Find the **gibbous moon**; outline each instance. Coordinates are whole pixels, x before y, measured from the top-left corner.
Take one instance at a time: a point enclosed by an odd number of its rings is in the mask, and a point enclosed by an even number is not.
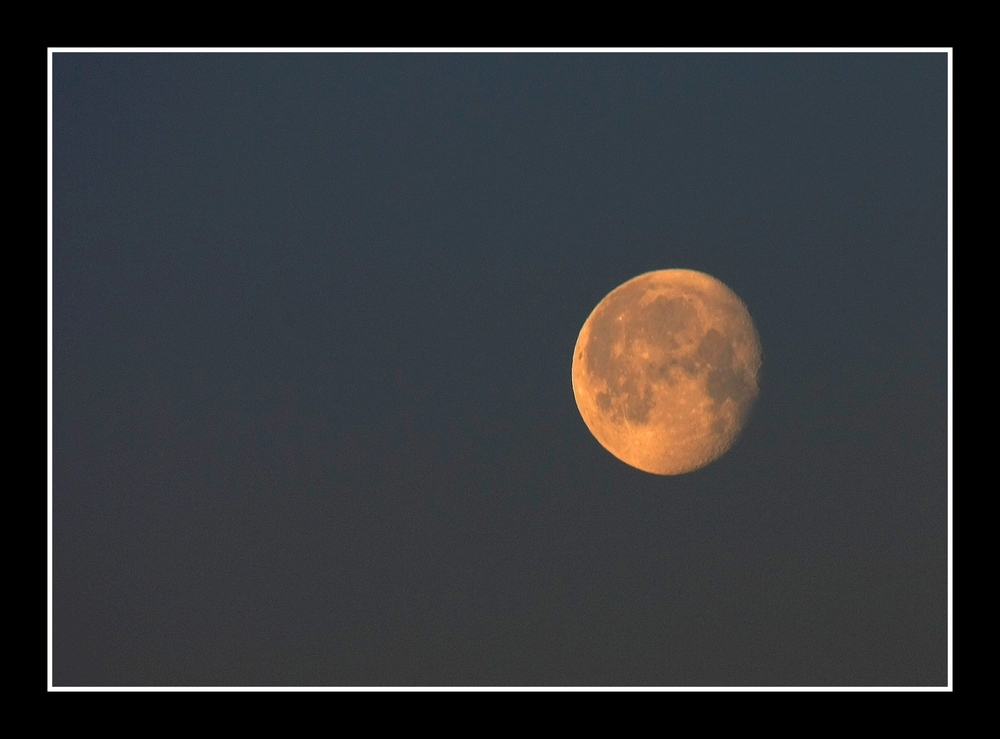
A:
[[[760,342],[749,313],[737,295],[715,278],[697,271],[674,269],[650,272],[634,278],[615,289],[598,304],[581,328],[574,352],[572,378],[576,402],[585,423],[601,445],[621,461],[646,472],[663,475],[683,474],[706,466],[726,452],[737,439],[758,396],[758,373],[762,362]]]

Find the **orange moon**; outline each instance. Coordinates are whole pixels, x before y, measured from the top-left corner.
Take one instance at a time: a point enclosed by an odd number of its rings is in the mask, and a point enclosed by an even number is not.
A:
[[[586,425],[601,445],[618,459],[640,470],[661,475],[683,474],[704,467],[725,453],[734,443],[746,423],[758,395],[758,376],[762,361],[760,341],[750,315],[740,298],[720,281],[702,272],[673,269],[645,273],[626,282],[607,295],[595,308],[582,326],[573,355],[572,380],[576,403]]]

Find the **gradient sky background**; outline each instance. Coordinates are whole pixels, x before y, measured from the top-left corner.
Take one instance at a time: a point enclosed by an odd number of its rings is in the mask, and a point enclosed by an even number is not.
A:
[[[82,54],[53,54],[53,685],[582,686],[927,686],[947,683],[947,57],[945,53],[757,54]],[[705,469],[679,477],[650,476],[618,462],[590,435],[575,406],[570,373],[576,335],[592,309],[610,290],[640,273],[669,267],[702,270],[727,283],[748,305],[765,349],[761,400],[733,450]]]

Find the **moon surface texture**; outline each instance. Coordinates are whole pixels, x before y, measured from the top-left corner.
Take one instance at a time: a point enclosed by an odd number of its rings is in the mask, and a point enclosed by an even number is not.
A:
[[[642,274],[617,287],[598,304],[581,328],[574,353],[572,377],[576,403],[586,424],[601,445],[621,461],[646,472],[663,475],[685,474],[711,463],[729,449],[743,429],[758,395],[758,375],[762,361],[759,337],[744,303],[726,285],[705,273],[674,268]]]

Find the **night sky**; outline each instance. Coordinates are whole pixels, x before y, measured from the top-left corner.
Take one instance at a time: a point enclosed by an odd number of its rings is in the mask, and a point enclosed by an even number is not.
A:
[[[944,686],[947,675],[948,73],[946,53],[54,53],[52,59],[52,685],[66,686]],[[570,378],[574,344],[587,315],[610,290],[645,271],[673,268],[701,270],[723,281],[747,303],[764,348],[760,400],[736,446],[707,468],[675,477],[648,475],[615,459],[591,436],[576,407]]]

